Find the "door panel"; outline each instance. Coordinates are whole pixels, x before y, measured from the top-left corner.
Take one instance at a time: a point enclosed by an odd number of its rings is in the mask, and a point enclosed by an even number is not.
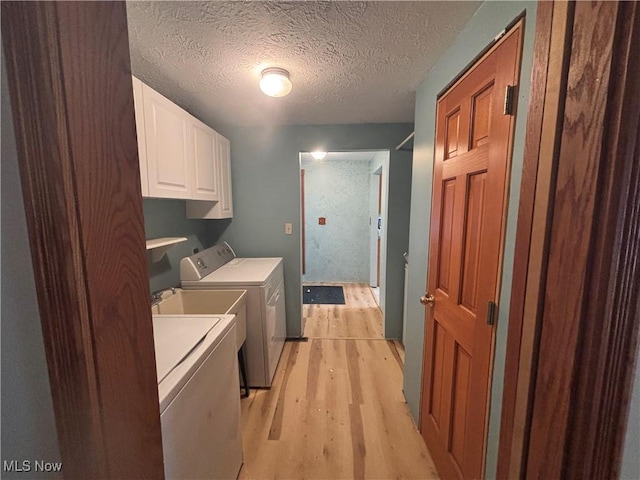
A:
[[[470,376],[471,357],[465,350],[456,344],[455,354],[454,377],[454,396],[452,400],[453,407],[452,412],[452,425],[450,450],[459,468],[462,468],[464,456],[464,431],[466,423],[466,414],[469,400],[468,391]]]
[[[445,333],[441,327],[436,323],[434,326],[433,373],[433,387],[431,391],[431,401],[429,411],[437,427],[440,427],[443,385],[444,369]]]
[[[451,247],[453,228],[453,207],[455,196],[455,179],[451,179],[444,182],[443,188],[442,211],[442,217],[441,221],[442,227],[440,241],[442,247],[440,251],[438,278],[438,289],[445,294],[449,294],[451,267]]]
[[[472,120],[471,124],[472,130],[472,147],[476,148],[488,142],[490,129],[491,110],[493,95],[493,82],[492,82],[479,93],[473,97],[472,104]]]
[[[447,154],[445,159],[453,158],[453,157],[457,156],[459,139],[460,116],[460,112],[457,108],[455,111],[450,114],[447,118],[447,124],[445,133],[446,137],[445,144],[446,142],[446,150]]]
[[[475,315],[477,304],[477,292],[479,273],[479,264],[481,247],[483,219],[483,208],[485,197],[486,172],[468,176],[467,197],[467,202],[465,216],[464,235],[465,237],[463,257],[462,287],[461,304]]]
[[[493,326],[487,325],[487,302],[497,300],[504,222],[506,184],[510,161],[510,145],[514,116],[504,115],[502,101],[498,94],[517,82],[522,23],[513,28],[504,38],[438,101],[432,211],[427,291],[433,294],[435,303],[425,309],[425,348],[422,404],[421,431],[443,478],[481,478],[482,474],[488,394],[493,335]]]

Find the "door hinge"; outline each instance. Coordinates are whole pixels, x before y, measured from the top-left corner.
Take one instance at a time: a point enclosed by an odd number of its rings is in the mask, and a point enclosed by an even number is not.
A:
[[[491,326],[495,325],[496,319],[497,306],[495,302],[491,301],[488,301],[487,318],[487,325]]]
[[[504,115],[513,115],[514,111],[515,93],[515,86],[511,85],[507,85],[505,89],[504,108]]]

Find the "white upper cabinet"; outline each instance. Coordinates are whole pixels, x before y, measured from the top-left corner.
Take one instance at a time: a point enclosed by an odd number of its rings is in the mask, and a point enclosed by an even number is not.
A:
[[[233,212],[230,155],[230,141],[211,128],[133,76],[134,102],[139,154],[142,193],[143,197],[186,199],[187,217],[192,218],[232,218]]]
[[[231,218],[233,214],[231,169],[230,141],[220,135],[218,137],[219,156],[220,188],[220,218]]]
[[[147,159],[144,126],[143,85],[139,79],[132,77],[135,115],[135,119],[137,131],[138,152],[140,167],[141,190],[143,198],[149,196],[148,180]]]
[[[143,84],[143,93],[145,132],[149,186],[149,195],[153,197],[174,198],[191,198],[192,194],[191,179],[192,175],[191,171],[194,160],[190,126],[190,115],[185,111],[149,87]]]
[[[217,159],[219,148],[218,142],[219,135],[212,129],[192,116],[191,121],[191,128],[194,152],[194,167],[192,170],[192,194],[191,198],[199,200],[219,201],[219,172]]]
[[[186,201],[186,212],[188,218],[197,219],[221,219],[233,217],[232,187],[231,176],[230,149],[230,144],[229,140],[216,133],[217,154],[216,155],[219,201],[215,202],[191,201]]]

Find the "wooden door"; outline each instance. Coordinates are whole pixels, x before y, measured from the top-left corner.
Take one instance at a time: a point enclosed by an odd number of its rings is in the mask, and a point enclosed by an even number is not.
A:
[[[190,136],[190,118],[189,114],[154,90],[143,84],[143,92],[145,127],[145,134],[147,153],[147,164],[149,179],[149,193],[151,197],[191,199],[191,171],[193,160],[193,151]]]
[[[488,302],[497,302],[501,262],[507,187],[514,116],[505,113],[505,93],[508,86],[514,86],[518,80],[522,24],[518,24],[439,99],[437,111],[436,138],[427,295],[421,299],[426,306],[421,421],[421,431],[443,478],[481,478],[482,474],[492,347],[494,327],[488,324]]]

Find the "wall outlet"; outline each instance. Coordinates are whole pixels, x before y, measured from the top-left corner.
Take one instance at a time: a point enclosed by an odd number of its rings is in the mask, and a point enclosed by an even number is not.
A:
[[[290,235],[292,235],[293,231],[292,223],[285,223],[285,234]]]

